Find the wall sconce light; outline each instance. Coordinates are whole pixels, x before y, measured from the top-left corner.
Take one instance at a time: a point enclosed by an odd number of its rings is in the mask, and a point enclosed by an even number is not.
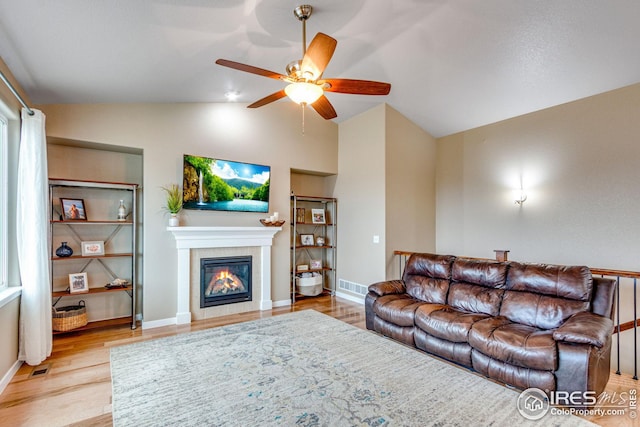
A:
[[[522,206],[522,205],[527,199],[527,195],[522,189],[518,191],[517,190],[515,197],[515,204]]]

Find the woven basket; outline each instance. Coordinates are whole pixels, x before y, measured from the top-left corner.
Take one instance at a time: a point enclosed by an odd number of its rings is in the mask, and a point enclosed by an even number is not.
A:
[[[77,306],[68,306],[57,308],[53,307],[52,316],[52,330],[61,332],[68,331],[87,325],[88,322],[87,317],[86,308],[84,300],[80,300]]]

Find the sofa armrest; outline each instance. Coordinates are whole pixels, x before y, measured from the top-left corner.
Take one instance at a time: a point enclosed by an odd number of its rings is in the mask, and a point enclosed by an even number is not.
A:
[[[403,281],[399,280],[393,280],[389,281],[385,281],[372,284],[368,287],[369,292],[372,292],[379,296],[382,296],[392,294],[402,294],[406,292],[405,286]]]
[[[570,317],[567,321],[554,331],[553,336],[554,340],[572,343],[583,344],[587,344],[602,348],[613,331],[613,321],[609,318],[588,312],[579,312]]]

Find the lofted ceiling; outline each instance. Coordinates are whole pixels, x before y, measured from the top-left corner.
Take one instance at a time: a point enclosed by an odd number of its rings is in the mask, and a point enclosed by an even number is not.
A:
[[[251,103],[284,87],[285,83],[215,65],[215,59],[223,58],[286,74],[285,65],[302,57],[301,24],[293,15],[293,8],[302,3],[312,4],[314,11],[307,24],[307,43],[319,31],[338,39],[337,49],[323,76],[383,81],[393,84],[389,96],[368,96],[327,93],[341,122],[384,101],[432,135],[443,136],[640,82],[640,3],[636,0],[353,0],[113,0],[0,0],[0,55],[34,103],[227,102],[224,93],[238,92],[238,102]]]

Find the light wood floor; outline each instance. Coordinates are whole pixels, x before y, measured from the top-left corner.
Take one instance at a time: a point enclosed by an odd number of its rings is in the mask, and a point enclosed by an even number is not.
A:
[[[55,336],[52,356],[42,364],[49,364],[49,370],[45,375],[30,377],[34,367],[23,365],[0,397],[0,426],[111,426],[111,387],[109,353],[110,347],[251,320],[307,309],[313,309],[363,329],[365,325],[364,306],[329,296],[299,300],[294,307],[275,308],[269,311],[248,313],[195,322],[186,326],[173,326],[144,330],[140,328],[132,331],[128,326],[117,326],[102,329],[77,332]],[[609,393],[619,393],[638,388],[638,382],[627,375],[619,376],[612,373],[607,389]],[[603,426],[640,426],[627,416],[598,418],[588,417],[592,421]],[[418,353],[416,357],[430,357]]]

